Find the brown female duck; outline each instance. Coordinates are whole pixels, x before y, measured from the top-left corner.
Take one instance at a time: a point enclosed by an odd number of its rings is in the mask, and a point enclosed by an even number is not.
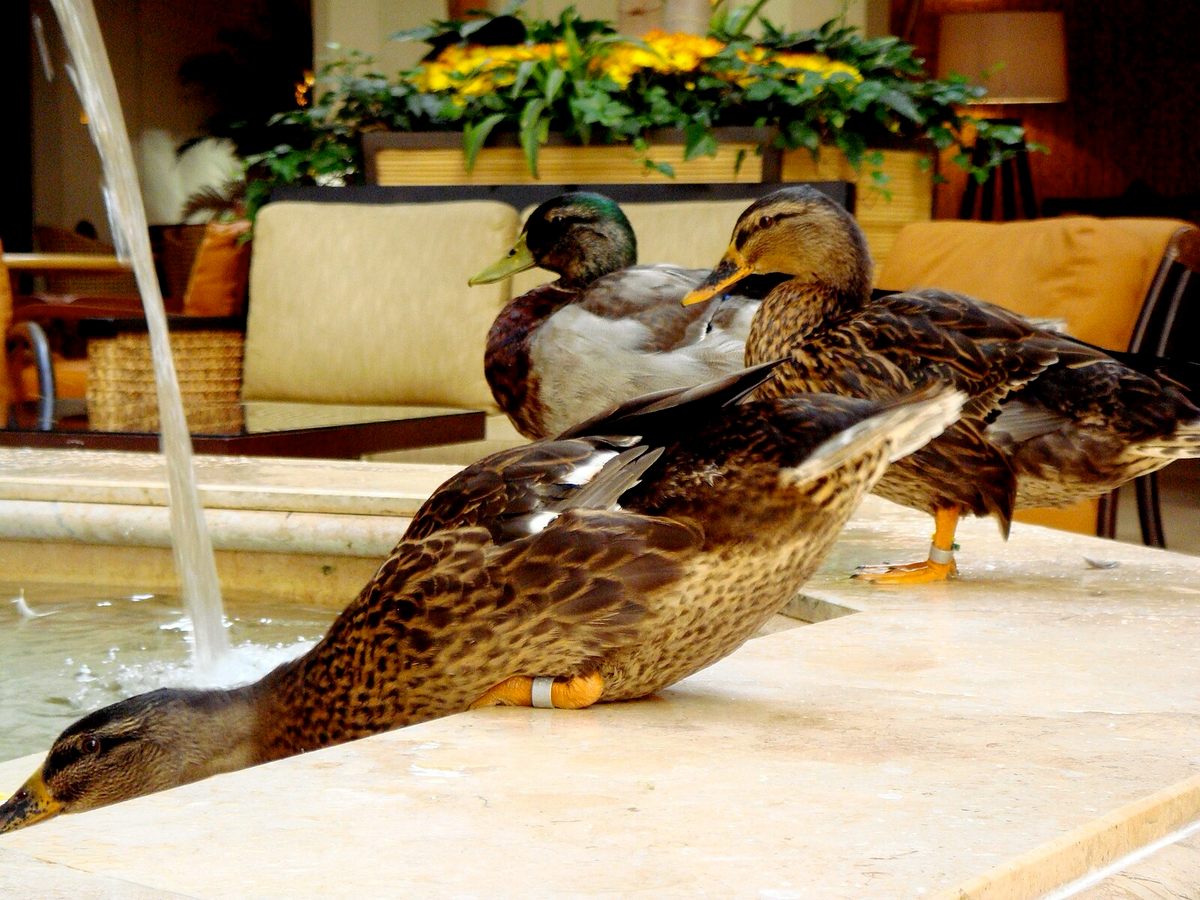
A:
[[[568,436],[499,453],[463,470],[431,495],[392,554],[314,649],[250,685],[229,690],[161,690],[131,698],[89,714],[62,732],[37,773],[0,808],[0,833],[61,813],[80,811],[213,775],[484,705],[511,704],[572,707],[645,696],[731,653],[786,603],[816,566],[838,531],[891,458],[913,450],[956,416],[962,398],[951,390],[890,404],[820,396],[736,404],[770,372],[766,365],[703,387],[655,394],[573,429]]]
[[[632,227],[617,203],[600,194],[573,191],[545,201],[530,214],[516,243],[506,256],[469,280],[471,284],[491,283],[538,265],[560,276],[515,298],[500,312],[488,335],[484,362],[485,374],[497,403],[523,435],[534,439],[554,436],[580,419],[648,391],[701,383],[741,369],[746,335],[758,301],[745,297],[732,298],[718,309],[684,309],[679,302],[708,272],[668,265],[636,265],[637,247]]]
[[[995,515],[1006,535],[1014,507],[1058,506],[1102,494],[1177,457],[1200,455],[1200,412],[1169,381],[1134,370],[1107,354],[990,304],[946,291],[924,290],[872,298],[870,258],[859,226],[845,210],[812,189],[791,186],[751,204],[736,224],[729,249],[703,287],[684,301],[692,304],[731,288],[751,273],[780,273],[791,277],[766,296],[747,338],[747,361],[791,357],[759,391],[759,396],[779,396],[798,391],[823,391],[874,399],[896,397],[932,384],[950,384],[969,396],[961,419],[917,453],[891,467],[875,489],[879,495],[933,515],[937,526],[927,561],[859,574],[882,582],[943,580],[955,571],[952,540],[961,514]]]

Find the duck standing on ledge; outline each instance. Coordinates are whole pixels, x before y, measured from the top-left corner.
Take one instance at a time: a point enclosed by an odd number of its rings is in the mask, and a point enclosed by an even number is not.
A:
[[[564,438],[500,452],[463,470],[439,488],[419,510],[400,544],[315,648],[250,685],[226,690],[158,690],[99,709],[64,730],[38,772],[0,808],[0,834],[61,813],[81,811],[252,765],[481,706],[507,704],[573,708],[648,695],[733,652],[789,600],[813,571],[860,500],[892,458],[915,449],[957,416],[962,396],[947,390],[888,404],[825,396],[736,403],[768,375],[772,363],[699,387],[647,396],[576,428]]]
[[[701,288],[683,302],[696,304],[729,290],[751,274],[777,273],[790,277],[765,297],[747,338],[747,362],[791,356],[758,392],[759,397],[776,397],[800,391],[821,391],[873,399],[894,398],[933,384],[952,385],[969,396],[961,420],[909,458],[891,466],[874,491],[883,497],[934,515],[935,531],[928,559],[914,564],[861,570],[859,576],[882,582],[940,581],[955,573],[954,534],[961,514],[994,515],[1007,535],[1014,507],[1058,506],[1101,495],[1178,457],[1200,456],[1200,413],[1171,382],[1136,371],[1102,351],[991,304],[946,291],[923,290],[872,297],[871,262],[863,234],[850,214],[810,187],[788,187],[759,199],[739,217],[727,252]]]
[[[743,368],[744,341],[759,300],[739,295],[712,309],[684,309],[679,301],[707,275],[707,271],[667,265],[636,265],[637,245],[632,227],[616,202],[598,193],[570,192],[545,201],[530,214],[515,245],[506,256],[469,280],[472,285],[491,283],[537,266],[559,275],[558,280],[536,287],[507,303],[490,329],[485,350],[484,371],[497,403],[524,436],[536,439],[554,436],[580,420],[640,394],[705,382]]]

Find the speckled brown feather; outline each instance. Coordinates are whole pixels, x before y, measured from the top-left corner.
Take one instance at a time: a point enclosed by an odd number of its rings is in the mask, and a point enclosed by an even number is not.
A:
[[[409,532],[315,648],[251,685],[224,691],[164,690],[123,700],[87,717],[56,740],[45,769],[47,789],[70,812],[467,709],[493,686],[514,676],[601,676],[603,701],[645,696],[734,651],[790,599],[817,565],[860,500],[891,459],[926,440],[957,414],[961,397],[951,392],[884,403],[825,396],[736,403],[771,372],[766,365],[713,383],[627,403],[590,423],[589,433],[530,445],[479,461],[442,485],[417,514]],[[32,807],[29,791],[0,807],[0,830],[19,826]]]
[[[782,487],[779,472],[804,461],[824,441],[888,405],[821,395],[728,406],[767,376],[771,365],[702,388],[663,392],[648,404],[634,400],[591,422],[589,434],[516,448],[475,464],[447,482],[422,506],[397,550],[313,652],[269,677],[270,722],[283,723],[263,735],[273,752],[293,752],[309,741],[320,745],[464,709],[487,688],[511,675],[572,675],[599,670],[605,678],[604,700],[638,697],[660,688],[733,651],[785,603],[818,563],[858,500],[886,463],[887,445],[876,442],[846,466],[805,484]],[[535,534],[513,527],[562,504],[576,488],[565,482],[582,463],[613,458],[632,443],[663,448],[662,458],[636,483],[622,489],[620,510],[568,509]]]
[[[860,230],[849,215],[815,191],[791,187],[759,200],[738,220],[733,241],[740,253],[755,254],[755,272],[786,271],[795,277],[766,297],[747,338],[747,363],[789,354],[792,358],[760,392],[761,396],[781,396],[801,389],[886,399],[929,383],[949,383],[969,394],[962,420],[910,458],[891,466],[875,493],[924,511],[953,504],[979,515],[994,514],[1005,532],[1016,505],[1059,505],[1099,494],[1165,463],[1161,446],[1139,450],[1139,443],[1178,443],[1181,455],[1191,455],[1197,411],[1171,383],[1130,369],[1102,352],[991,304],[946,291],[924,290],[870,298],[870,262]]]
[[[695,531],[673,521],[579,509],[562,515],[551,529],[499,547],[485,528],[459,528],[400,544],[357,600],[337,621],[320,643],[299,660],[272,673],[263,685],[270,713],[262,717],[261,745],[267,757],[273,758],[464,710],[492,685],[515,673],[530,671],[572,675],[595,670],[602,658],[654,627],[654,616],[640,600],[680,578],[682,567],[699,542]]]

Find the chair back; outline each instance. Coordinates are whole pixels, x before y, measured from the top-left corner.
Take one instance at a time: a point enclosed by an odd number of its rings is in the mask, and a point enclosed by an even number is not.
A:
[[[487,331],[510,294],[508,284],[468,287],[467,278],[510,250],[520,223],[515,208],[496,201],[450,201],[441,203],[365,204],[312,202],[275,202],[262,207],[256,219],[250,278],[243,388],[244,399],[373,404],[446,406],[497,411],[482,369]]]

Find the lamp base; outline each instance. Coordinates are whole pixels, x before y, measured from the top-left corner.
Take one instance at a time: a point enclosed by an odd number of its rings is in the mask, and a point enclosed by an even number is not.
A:
[[[1039,210],[1033,186],[1030,166],[1027,152],[1020,152],[1015,157],[1004,160],[981,184],[973,177],[968,178],[960,206],[959,219],[976,219],[976,206],[978,201],[978,218],[985,220],[1007,220],[1039,218]],[[986,160],[986,150],[977,143],[972,151],[972,165],[981,166]],[[1013,118],[992,120],[999,124],[1021,126],[1021,120]],[[1000,194],[1000,216],[996,215],[996,193]]]

